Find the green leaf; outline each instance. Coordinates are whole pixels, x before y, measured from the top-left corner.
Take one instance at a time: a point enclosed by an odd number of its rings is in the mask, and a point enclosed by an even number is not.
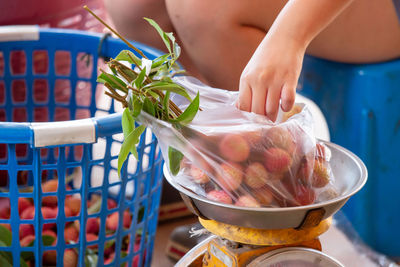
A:
[[[12,235],[10,231],[6,228],[4,226],[0,225],[0,241],[2,241],[2,244],[1,242],[0,246],[5,246],[10,247],[11,245],[12,239]]]
[[[43,235],[42,238],[44,247],[45,246],[51,246],[55,240],[55,237],[48,235]],[[31,246],[31,245],[32,244],[28,245]],[[32,245],[33,247],[33,244]]]
[[[170,169],[173,175],[177,175],[179,173],[181,160],[183,159],[184,155],[179,151],[172,147],[169,147],[168,150],[168,154]]]
[[[163,91],[167,91],[175,93],[183,96],[190,101],[192,100],[187,92],[185,88],[177,84],[171,82],[165,81],[157,81],[159,82],[154,82],[143,87],[143,89],[156,91],[154,90]]]
[[[134,130],[135,126],[135,122],[129,110],[129,109],[126,108],[123,112],[121,121],[122,125],[123,132],[124,134],[124,138],[125,138]]]
[[[161,56],[160,56],[153,60],[152,69],[159,67],[163,64],[164,64],[167,59],[168,59],[169,55],[170,54],[165,54]]]
[[[115,60],[122,61],[126,61],[132,64],[139,65],[139,66],[141,65],[141,61],[140,58],[135,55],[132,51],[126,50],[122,50],[115,58]]]
[[[140,113],[143,107],[143,103],[138,99],[135,99],[132,104],[132,108],[133,108],[132,112],[132,116],[137,117]]]
[[[146,73],[146,67],[144,67],[141,71],[138,76],[135,80],[134,83],[136,87],[137,89],[138,87],[138,89],[142,87],[143,83]]]
[[[0,266],[5,267],[13,267],[13,266],[6,258],[3,254],[4,253],[0,253]]]
[[[169,101],[170,93],[168,90],[163,100],[163,108],[166,116],[166,120],[169,121]]]
[[[28,267],[27,263],[25,262],[26,261],[21,258],[20,261],[20,266],[23,267]]]
[[[144,18],[145,20],[149,22],[149,24],[155,28],[163,40],[169,52],[170,54],[171,52],[171,47],[169,38],[170,36],[162,30],[160,26],[153,20],[148,18]],[[171,32],[170,34],[172,34]]]
[[[143,110],[153,116],[155,116],[155,109],[153,103],[147,98],[144,99]]]
[[[198,92],[195,98],[185,110],[177,119],[171,121],[174,122],[178,122],[183,125],[187,125],[188,124],[193,120],[197,113],[199,109],[200,100],[199,99],[199,92]]]
[[[93,267],[97,266],[98,260],[98,256],[94,253],[86,253],[85,256],[85,266],[88,267]]]
[[[127,158],[130,151],[133,145],[134,147],[136,143],[138,143],[140,136],[144,131],[145,129],[145,125],[141,125],[135,129],[125,138],[120,150],[120,152],[118,158],[118,174],[120,177],[120,172],[123,164]],[[132,154],[134,155],[136,159],[138,159],[138,155],[137,155],[136,149],[134,150],[136,153]]]
[[[108,83],[111,87],[121,90],[125,92],[127,91],[126,86],[127,86],[125,82],[124,82],[119,78],[110,74],[104,72],[100,74],[97,79],[97,82],[104,83]]]

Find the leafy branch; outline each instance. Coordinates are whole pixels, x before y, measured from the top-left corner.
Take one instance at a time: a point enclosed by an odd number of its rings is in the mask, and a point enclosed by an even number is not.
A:
[[[84,8],[128,45],[135,53],[129,50],[122,50],[115,58],[110,60],[107,64],[112,73],[108,73],[101,69],[101,73],[98,77],[97,81],[104,84],[107,89],[106,94],[122,104],[125,109],[122,116],[122,125],[124,136],[124,141],[121,147],[118,159],[118,173],[120,173],[123,164],[130,153],[138,158],[136,147],[145,128],[142,124],[136,128],[135,123],[142,111],[143,111],[158,119],[171,123],[175,128],[180,129],[192,121],[199,110],[199,94],[192,100],[185,88],[174,82],[172,78],[176,75],[184,72],[177,63],[181,50],[172,33],[164,32],[158,24],[153,19],[145,18],[153,28],[154,27],[162,39],[167,48],[168,53],[151,60],[139,49],[129,42],[85,6]],[[190,103],[183,112],[170,98],[171,93],[180,95],[186,98]],[[176,160],[170,160],[170,164],[174,164],[171,169],[179,169],[175,164],[179,166],[180,160],[183,156],[180,152],[170,147],[168,155]],[[128,62],[132,68],[122,62]]]

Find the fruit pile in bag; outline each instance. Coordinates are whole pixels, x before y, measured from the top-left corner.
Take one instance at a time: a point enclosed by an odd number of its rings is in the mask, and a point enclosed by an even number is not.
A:
[[[313,118],[305,105],[296,105],[294,109],[287,113],[280,112],[277,122],[270,121],[267,117],[239,110],[234,106],[239,93],[208,87],[190,76],[176,76],[182,72],[176,62],[180,53],[180,49],[171,33],[165,33],[154,21],[148,20],[157,30],[170,52],[150,61],[141,51],[134,47],[136,54],[128,50],[121,51],[119,55],[107,63],[111,72],[102,71],[98,81],[104,83],[108,90],[107,95],[122,103],[125,108],[122,117],[122,126],[125,139],[120,152],[118,162],[118,173],[130,152],[137,158],[136,145],[145,126],[150,127],[158,139],[162,153],[171,173],[179,184],[200,195],[219,202],[248,207],[285,207],[306,205],[336,197],[337,192],[333,185],[333,177],[329,165],[330,154],[328,148],[321,143],[316,143],[313,130]],[[131,69],[125,63],[133,64]],[[139,122],[140,126],[136,127],[135,122]]]
[[[277,122],[272,122],[263,116],[238,110],[234,104],[239,93],[226,91],[206,86],[193,78],[185,77],[180,77],[173,80],[186,88],[190,95],[200,92],[200,110],[191,123],[179,129],[179,133],[175,137],[180,142],[175,142],[173,134],[165,134],[167,126],[161,128],[156,121],[147,122],[157,136],[171,172],[175,173],[175,178],[183,186],[214,201],[246,207],[286,207],[308,205],[337,196],[337,191],[333,185],[333,176],[329,165],[330,151],[323,143],[317,142],[314,136],[312,115],[304,104],[297,104],[292,111],[286,113],[280,112]],[[167,146],[173,146],[184,155],[177,170],[176,164],[171,164],[171,153],[167,152]],[[179,103],[184,101],[174,101]]]

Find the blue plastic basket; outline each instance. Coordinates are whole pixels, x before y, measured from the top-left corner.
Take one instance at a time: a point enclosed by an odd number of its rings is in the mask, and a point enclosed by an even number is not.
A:
[[[56,250],[57,266],[63,266],[64,250],[74,248],[78,253],[78,266],[85,266],[85,253],[88,245],[98,245],[98,266],[119,266],[123,263],[133,266],[150,266],[156,228],[162,181],[162,157],[155,138],[148,129],[142,136],[138,145],[139,162],[131,161],[125,164],[122,173],[122,180],[115,180],[119,147],[122,141],[120,120],[122,115],[115,112],[118,105],[111,100],[106,107],[98,106],[102,88],[96,83],[97,73],[97,61],[101,62],[101,57],[113,57],[128,47],[119,40],[98,34],[70,30],[40,29],[36,27],[22,27],[17,30],[0,27],[0,119],[7,122],[0,122],[0,180],[3,179],[0,195],[0,206],[9,201],[10,205],[10,218],[0,219],[0,223],[11,225],[12,240],[10,246],[6,245],[0,248],[0,257],[12,257],[13,266],[20,266],[20,257],[23,252],[33,252],[35,266],[42,266],[42,256],[45,251]],[[64,209],[58,207],[58,216],[54,219],[44,219],[41,213],[35,212],[34,220],[20,220],[18,208],[18,199],[23,197],[33,199],[35,211],[40,210],[43,196],[57,196],[59,207],[64,207],[66,197],[73,194],[81,197],[81,208],[78,216],[66,217]],[[31,247],[21,247],[19,237],[20,224],[30,224],[34,226],[35,237],[42,236],[43,225],[47,223],[56,223],[57,231],[57,243],[53,246],[44,246],[41,238],[36,238]],[[119,220],[118,228],[114,234],[106,233],[106,217],[117,211],[121,219],[124,211],[129,211],[132,215],[132,222],[129,228],[122,227],[123,219]],[[100,218],[100,228],[97,241],[87,241],[85,232],[87,220],[92,217]],[[66,244],[63,232],[67,224],[78,221],[80,226],[79,242]],[[42,179],[53,179],[58,178],[58,190],[53,193],[43,193],[41,184]],[[108,265],[104,265],[105,257],[106,241],[115,241],[115,259]],[[101,195],[101,211],[88,214],[88,204],[95,195]],[[151,59],[161,55],[158,51],[138,43],[133,43]],[[69,183],[69,187],[59,186],[65,183],[65,178],[72,174],[82,178]],[[120,255],[122,241],[128,239],[130,244],[126,255]],[[108,198],[112,198],[118,203],[116,208],[108,209]],[[33,193],[22,190],[33,185]],[[60,122],[53,121],[66,119],[70,120]],[[48,122],[30,123],[36,121],[50,121]],[[17,123],[13,120],[26,122]]]
[[[399,192],[400,184],[400,70],[400,60],[374,64],[342,64],[306,56],[300,81],[303,89],[300,93],[314,100],[319,106],[327,119],[331,136],[331,141],[347,148],[357,154],[365,163],[368,169],[369,180],[363,190],[350,199],[343,209],[346,213],[363,239],[370,245],[379,251],[392,256],[400,257],[400,246],[396,245],[400,239],[400,230],[399,226],[400,218],[400,196]]]

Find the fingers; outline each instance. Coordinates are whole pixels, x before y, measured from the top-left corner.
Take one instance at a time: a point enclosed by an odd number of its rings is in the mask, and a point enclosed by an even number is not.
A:
[[[295,83],[286,83],[283,87],[281,95],[281,104],[282,110],[286,112],[290,111],[293,107],[295,101],[296,89],[297,84]]]
[[[270,89],[269,87],[268,94],[266,100],[263,101],[266,102],[265,111],[267,116],[270,120],[274,121],[276,120],[279,108],[279,104],[281,93],[281,91],[282,87],[271,87]]]
[[[265,101],[268,92],[266,88],[261,87],[261,88],[254,87],[253,89],[252,87],[252,99],[251,103],[252,103],[251,107],[251,111],[258,114],[263,115],[265,115],[266,105],[266,101]]]
[[[236,106],[240,109],[244,111],[250,112],[251,111],[252,103],[252,92],[248,84],[245,82],[241,80],[240,82],[239,91],[239,98],[236,104]]]

